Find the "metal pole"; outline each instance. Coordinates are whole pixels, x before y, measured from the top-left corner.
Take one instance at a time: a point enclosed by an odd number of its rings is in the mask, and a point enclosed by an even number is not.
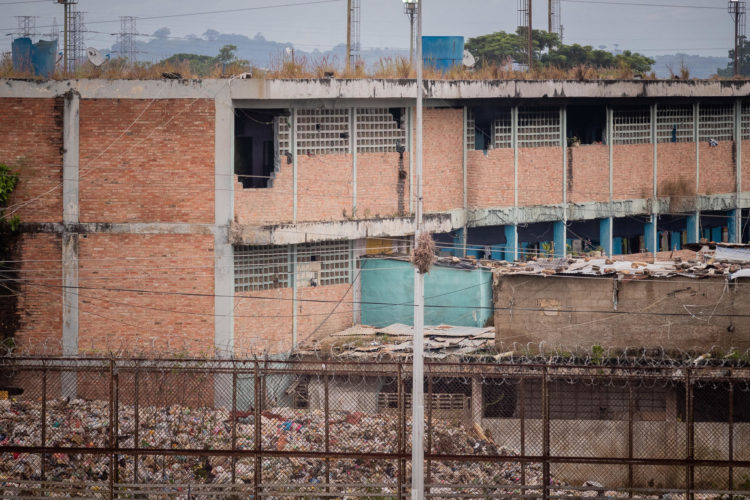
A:
[[[739,1],[730,1],[730,6],[733,10],[732,11],[734,18],[734,59],[733,63],[734,67],[734,76],[738,76],[740,74],[739,69],[739,24],[740,20],[739,7]]]
[[[533,67],[533,40],[532,17],[532,0],[528,0],[528,34],[527,32],[528,40],[528,70],[531,71]]]
[[[352,0],[347,0],[347,28],[346,51],[346,69],[347,73],[350,69],[351,53],[351,32],[352,10]]]
[[[414,8],[410,5],[408,8],[409,13],[410,25],[410,68],[414,63],[414,18]]]
[[[553,0],[548,0],[548,33],[552,33],[553,31]]]
[[[424,367],[423,350],[424,302],[424,275],[415,267],[414,327],[413,348],[412,413],[412,489],[411,496],[412,500],[422,500],[424,496],[424,451],[423,447],[424,429]],[[417,94],[416,111],[417,115],[416,134],[416,166],[417,204],[415,220],[415,247],[423,230],[423,181],[422,177],[423,157],[423,138],[422,53],[422,22],[423,0],[417,3]]]

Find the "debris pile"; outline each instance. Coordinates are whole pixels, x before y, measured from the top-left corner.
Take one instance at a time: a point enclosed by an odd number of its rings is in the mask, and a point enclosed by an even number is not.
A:
[[[224,450],[231,449],[233,420],[236,420],[237,448],[252,449],[254,445],[255,415],[251,412],[238,412],[209,408],[194,408],[172,405],[167,407],[143,407],[139,408],[138,446],[145,450],[158,448],[173,449]],[[99,449],[107,446],[110,426],[107,402],[58,399],[47,401],[48,446]],[[329,444],[331,452],[398,453],[398,416],[392,413],[369,415],[358,412],[331,412],[329,416]],[[322,411],[273,408],[261,413],[262,448],[271,451],[325,451],[325,418]],[[196,483],[225,483],[231,481],[232,458],[227,456],[149,455],[138,456],[138,482]],[[517,452],[498,445],[480,428],[468,428],[456,422],[434,419],[432,429],[433,453],[451,455],[515,456]],[[431,469],[432,481],[443,484],[486,484],[519,485],[521,480],[520,463],[462,462],[434,461]],[[41,444],[41,402],[1,400],[0,405],[0,446],[37,446]],[[105,482],[109,479],[110,465],[107,455],[54,453],[46,457],[46,478],[53,481],[82,481]],[[274,483],[316,484],[325,480],[325,461],[318,459],[293,457],[264,459],[261,466],[263,481]],[[330,461],[331,482],[393,484],[397,483],[398,469],[396,461],[351,459]],[[41,460],[39,455],[0,453],[0,480],[40,480]],[[121,448],[133,448],[136,430],[133,406],[120,406],[117,439]],[[254,478],[253,458],[238,458],[234,464],[237,482],[253,483]],[[133,456],[120,456],[117,464],[119,480],[129,482],[133,479],[135,462]],[[542,467],[529,464],[526,468],[527,484],[540,484]],[[407,420],[407,444],[410,424]]]

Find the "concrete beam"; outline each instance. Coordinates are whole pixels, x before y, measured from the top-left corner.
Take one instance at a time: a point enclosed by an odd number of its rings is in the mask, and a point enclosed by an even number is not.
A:
[[[372,237],[383,237],[409,235],[414,233],[413,218],[407,217],[396,218],[322,222],[310,222],[294,224],[284,224],[260,226],[250,226],[233,223],[231,229],[231,240],[232,244],[255,245],[284,245],[344,239],[358,239]],[[461,222],[461,218],[454,218],[448,213],[425,215],[425,231],[433,233],[442,233],[449,232],[462,225],[453,226],[453,221]]]
[[[138,99],[213,98],[219,94],[229,92],[229,99],[257,101],[267,103],[278,101],[275,105],[286,107],[283,103],[317,100],[359,99],[365,105],[373,106],[373,101],[412,102],[416,92],[414,80],[403,79],[251,79],[162,80],[116,80],[98,79],[39,81],[0,79],[0,97],[48,98],[63,94],[72,89],[77,90],[83,98],[117,98]],[[558,80],[473,80],[467,81],[433,80],[424,82],[427,101],[444,100],[502,99],[633,98],[743,98],[750,94],[750,81],[668,80],[608,80],[586,81]]]

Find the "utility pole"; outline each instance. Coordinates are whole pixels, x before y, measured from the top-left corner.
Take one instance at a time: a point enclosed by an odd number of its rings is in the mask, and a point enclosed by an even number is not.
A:
[[[552,33],[553,31],[553,0],[548,0],[548,33]]]
[[[78,0],[57,0],[57,3],[64,5],[64,22],[63,61],[63,66],[66,70],[70,70],[70,64],[69,41],[73,10],[73,5],[77,4]]]
[[[533,45],[532,10],[532,0],[528,0],[528,33],[527,31],[528,39],[528,71],[531,71],[533,67]]]
[[[412,500],[424,500],[424,344],[424,275],[415,266],[414,287],[414,313],[412,399],[412,489],[411,496]],[[417,7],[417,48],[416,89],[417,93],[416,104],[416,136],[415,173],[417,200],[415,218],[415,248],[418,243],[419,237],[424,232],[423,221],[423,180],[422,176],[423,158],[423,101],[422,18],[423,0],[418,0]]]
[[[347,0],[347,28],[346,51],[346,70],[348,73],[350,69],[351,53],[351,34],[352,22],[351,24],[352,16],[352,0]]]
[[[416,0],[403,0],[404,6],[404,10],[405,14],[409,17],[410,23],[410,66],[414,65],[413,64],[414,52],[414,24],[416,4],[417,4]]]
[[[734,56],[733,60],[734,76],[740,75],[740,64],[741,59],[740,54],[742,47],[742,42],[744,38],[745,30],[745,22],[746,6],[745,1],[730,0],[728,6],[728,10],[734,21]]]

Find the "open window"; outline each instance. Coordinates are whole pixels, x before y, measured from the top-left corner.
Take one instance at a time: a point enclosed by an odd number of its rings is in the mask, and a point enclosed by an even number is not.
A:
[[[499,148],[512,148],[511,133],[511,116],[509,108],[499,108],[486,106],[469,108],[467,119],[467,149],[484,150]]]
[[[244,188],[265,188],[272,187],[274,177],[280,166],[281,135],[284,129],[288,129],[288,110],[262,110],[235,108],[234,159],[234,172]]]
[[[570,146],[579,145],[604,144],[606,141],[606,107],[603,105],[575,105],[567,107],[567,124],[566,137]]]

